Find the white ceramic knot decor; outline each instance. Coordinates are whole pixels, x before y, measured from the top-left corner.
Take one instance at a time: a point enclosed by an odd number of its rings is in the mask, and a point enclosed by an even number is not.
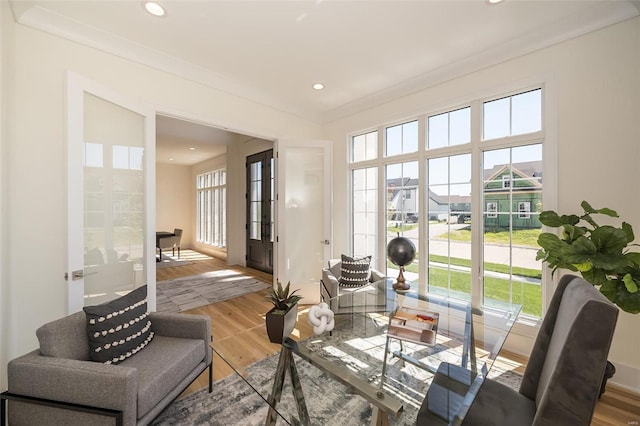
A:
[[[311,307],[309,311],[308,318],[309,324],[313,326],[314,334],[319,335],[327,331],[332,331],[335,325],[334,318],[334,313],[329,307],[327,303],[323,302],[319,304]]]

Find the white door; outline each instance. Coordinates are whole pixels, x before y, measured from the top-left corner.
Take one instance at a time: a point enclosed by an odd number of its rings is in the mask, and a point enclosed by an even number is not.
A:
[[[320,282],[322,270],[331,253],[331,144],[327,141],[296,142],[292,141],[276,141],[276,175],[277,187],[276,232],[277,236],[275,251],[277,269],[273,277],[284,285],[290,282],[293,289],[299,289],[298,294],[304,298],[303,303],[320,303]]]
[[[83,306],[99,304],[116,298],[144,284],[148,284],[149,310],[155,310],[155,243],[154,236],[155,218],[153,214],[155,202],[154,160],[155,156],[155,115],[149,110],[95,83],[70,72],[68,78],[68,115],[67,119],[68,157],[68,257],[67,273],[69,313],[81,310]]]

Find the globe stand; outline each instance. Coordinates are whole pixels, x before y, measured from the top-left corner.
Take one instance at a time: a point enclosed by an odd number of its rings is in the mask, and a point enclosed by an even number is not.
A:
[[[400,292],[405,292],[410,290],[410,285],[406,283],[406,281],[403,273],[404,271],[404,266],[400,266],[399,269],[399,274],[395,282],[392,286],[395,291]]]

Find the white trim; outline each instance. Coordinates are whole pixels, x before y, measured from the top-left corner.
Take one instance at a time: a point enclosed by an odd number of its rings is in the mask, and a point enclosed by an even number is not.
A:
[[[253,88],[234,80],[228,76],[224,76],[212,71],[122,38],[54,12],[40,6],[33,6],[20,14],[16,14],[16,19],[19,23],[96,49],[138,63],[181,77],[230,94],[316,123],[320,123],[320,116],[312,111],[303,109],[298,105],[290,105],[259,89]]]
[[[10,2],[16,21],[22,24],[148,66],[281,111],[321,124],[326,124],[387,102],[488,67],[577,37],[636,16],[640,7],[635,1],[603,2],[580,13],[492,48],[431,71],[325,112],[320,113],[279,99],[259,89],[248,87],[233,79],[140,45],[50,11],[40,6],[33,6],[25,2]],[[580,24],[576,25],[569,24],[569,19]],[[574,27],[573,31],[567,32],[568,27]],[[559,34],[549,39],[551,33]]]

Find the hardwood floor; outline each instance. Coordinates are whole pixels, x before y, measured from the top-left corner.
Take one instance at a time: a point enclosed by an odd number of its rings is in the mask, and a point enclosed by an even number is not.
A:
[[[271,308],[271,303],[265,298],[267,290],[191,310],[186,312],[211,316],[211,330],[213,338],[218,342],[222,341],[237,354],[236,361],[242,365],[247,366],[255,362],[279,351],[279,345],[270,343],[266,334],[263,315]],[[640,395],[608,383],[606,392],[596,406],[591,426],[640,425]],[[182,257],[190,257],[194,263],[189,265],[159,269],[156,272],[157,281],[165,280],[204,273],[209,271],[223,269],[234,269],[268,282],[272,282],[272,275],[240,266],[226,266],[226,260],[204,256],[189,250],[183,250]],[[498,361],[508,365],[516,371],[522,373],[527,360],[522,356],[503,351]],[[233,373],[223,360],[214,358],[214,382]],[[183,393],[188,394],[207,386],[209,373],[205,372]],[[305,338],[312,335],[312,331],[308,325],[299,323],[294,333],[299,333],[296,337]]]

